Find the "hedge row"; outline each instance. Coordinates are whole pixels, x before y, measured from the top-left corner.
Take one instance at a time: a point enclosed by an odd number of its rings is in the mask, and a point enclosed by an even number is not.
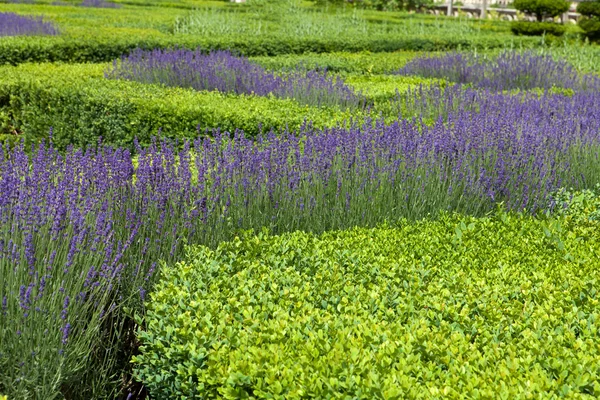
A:
[[[118,35],[68,35],[60,37],[8,37],[0,38],[0,64],[17,64],[27,62],[61,61],[66,62],[104,62],[112,60],[138,47],[146,49],[178,47],[212,49],[226,49],[233,50],[247,56],[272,56],[286,54],[323,53],[344,51],[351,52],[367,51],[376,52],[389,52],[401,50],[422,51],[437,51],[475,48],[480,49],[504,47],[508,45],[506,36],[488,35],[471,38],[414,36],[400,37],[346,38],[348,37],[316,38],[241,37],[241,36],[204,37],[189,35],[140,35],[140,31],[129,29],[119,29]],[[514,44],[526,47],[531,47],[540,43],[538,38],[516,38]]]
[[[593,220],[572,225],[567,219],[543,220],[501,213],[487,219],[447,216],[438,221],[425,221],[398,228],[358,229],[314,235],[299,232],[277,236],[245,236],[219,246],[215,251],[205,247],[190,247],[186,261],[162,270],[163,277],[147,306],[145,329],[138,332],[142,352],[133,359],[137,375],[154,398],[257,398],[266,399],[343,398],[393,399],[408,398],[598,398],[600,394],[600,228]]]
[[[16,67],[0,67],[0,123],[10,124],[10,129],[21,135],[8,135],[4,132],[5,138],[38,140],[47,137],[52,126],[55,144],[61,149],[70,144],[78,146],[95,145],[101,137],[104,142],[131,148],[135,136],[142,144],[147,143],[160,129],[162,136],[174,138],[197,138],[199,130],[218,128],[231,132],[239,128],[250,134],[256,134],[261,129],[297,128],[306,120],[311,121],[317,126],[335,124],[350,117],[349,113],[330,108],[319,108],[304,106],[292,100],[269,97],[243,96],[142,84],[135,82],[110,80],[103,78],[103,70],[107,65],[24,64]]]

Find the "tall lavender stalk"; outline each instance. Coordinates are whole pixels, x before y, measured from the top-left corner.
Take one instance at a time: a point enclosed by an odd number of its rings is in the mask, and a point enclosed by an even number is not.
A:
[[[55,26],[51,23],[44,21],[42,17],[24,16],[12,13],[6,13],[0,12],[0,36],[36,35],[57,35],[58,31]]]
[[[308,71],[298,69],[279,75],[268,71],[244,57],[237,57],[226,51],[216,51],[206,54],[199,50],[193,51],[182,49],[145,51],[138,49],[114,62],[113,67],[106,72],[106,78],[133,80],[148,83],[158,83],[170,86],[188,87],[198,90],[215,90],[240,94],[250,94],[265,96],[270,94],[284,98],[293,98],[302,103],[319,106],[324,105],[339,105],[343,107],[359,107],[363,101],[360,95],[354,93],[340,78],[328,75],[326,71]]]
[[[600,77],[590,74],[581,74],[572,66],[562,59],[558,61],[549,56],[542,56],[529,52],[522,53],[512,52],[503,52],[496,58],[489,60],[472,54],[450,53],[440,57],[418,57],[412,60],[396,73],[403,75],[419,75],[425,77],[444,79],[463,84],[472,84],[476,87],[498,91],[516,89],[530,89],[534,88],[549,89],[556,87],[576,90],[595,91],[600,90]]]

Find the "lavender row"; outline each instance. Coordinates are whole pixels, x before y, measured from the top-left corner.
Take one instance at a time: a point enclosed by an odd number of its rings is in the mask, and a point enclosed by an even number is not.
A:
[[[449,53],[439,57],[418,57],[412,60],[396,73],[403,75],[417,75],[430,78],[439,78],[463,84],[471,84],[477,87],[497,91],[517,89],[525,90],[534,88],[549,89],[556,87],[581,91],[600,91],[600,77],[590,74],[581,74],[572,66],[564,60],[556,60],[550,56],[542,56],[529,52],[522,53],[510,52],[503,52],[496,58],[489,60],[472,54],[454,53]]]
[[[0,12],[0,36],[34,35],[57,35],[58,31],[54,25],[43,20],[43,17],[23,16],[17,14]]]
[[[339,105],[343,107],[359,107],[363,102],[362,97],[354,92],[340,78],[328,75],[326,71],[307,71],[299,69],[279,75],[268,71],[244,57],[235,56],[227,51],[214,51],[207,54],[199,50],[194,51],[181,49],[145,51],[138,49],[114,62],[113,67],[106,72],[106,78],[132,80],[147,83],[158,83],[170,86],[188,87],[197,90],[216,90],[227,93],[248,94],[263,96],[272,95],[284,98],[293,98],[304,104],[319,106],[326,105]]]
[[[104,0],[83,0],[81,4],[81,6],[85,7],[106,8],[120,8],[121,4],[114,3],[108,2]]]

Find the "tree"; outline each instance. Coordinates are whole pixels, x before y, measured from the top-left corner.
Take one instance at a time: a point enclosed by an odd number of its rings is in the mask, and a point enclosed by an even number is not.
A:
[[[535,15],[538,22],[542,22],[546,18],[553,18],[568,11],[570,6],[569,2],[565,0],[515,0],[513,4],[516,9],[523,12],[533,14]]]

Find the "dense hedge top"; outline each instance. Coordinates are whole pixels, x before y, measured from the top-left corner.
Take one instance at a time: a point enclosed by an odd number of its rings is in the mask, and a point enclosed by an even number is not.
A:
[[[501,214],[493,218],[444,217],[438,222],[423,222],[398,228],[360,229],[315,235],[298,232],[275,237],[263,234],[222,244],[214,251],[204,247],[191,247],[186,261],[163,271],[164,277],[148,305],[145,331],[140,331],[141,354],[134,359],[138,375],[154,398],[368,398],[592,398],[600,395],[600,310],[598,286],[600,275],[600,231],[597,223],[587,221],[575,226],[566,220],[551,221]]]

